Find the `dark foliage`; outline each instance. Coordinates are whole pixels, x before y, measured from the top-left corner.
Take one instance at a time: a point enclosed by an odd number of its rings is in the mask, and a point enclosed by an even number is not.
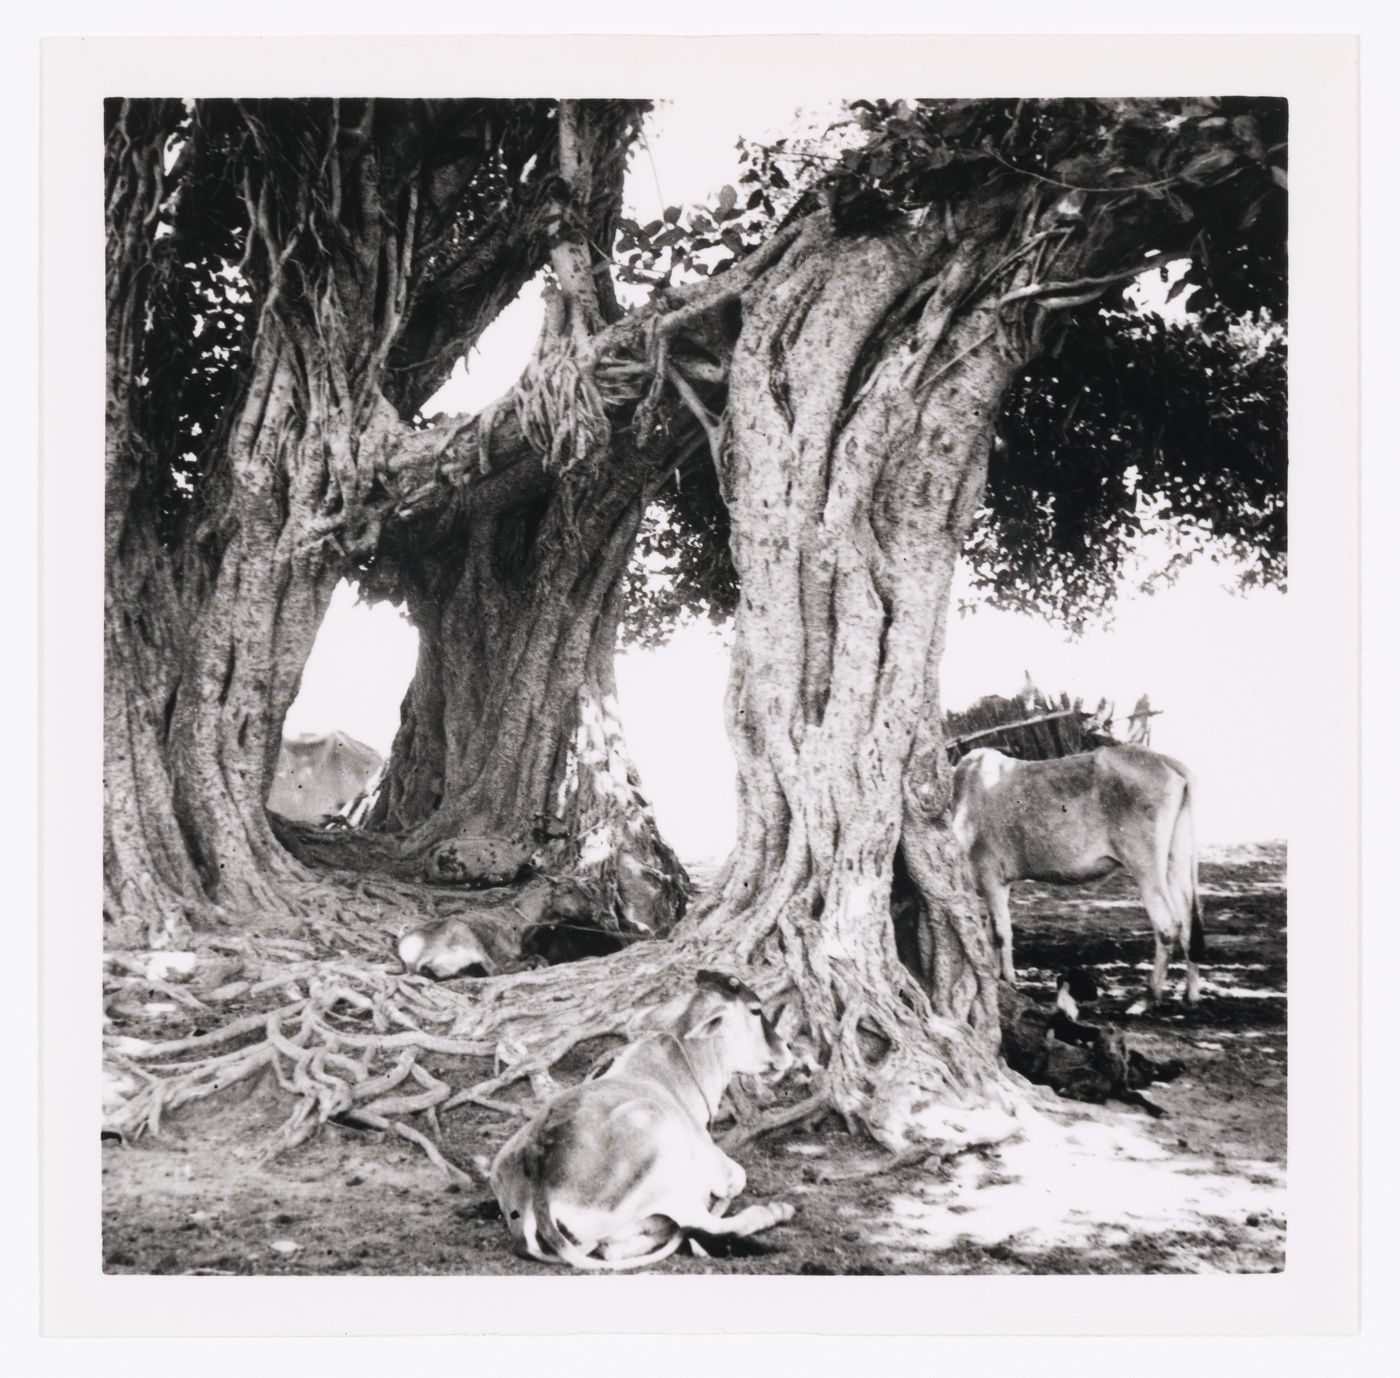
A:
[[[975,588],[992,603],[1054,618],[1076,628],[1088,617],[1108,610],[1128,558],[1145,529],[1163,529],[1176,540],[1175,554],[1164,575],[1197,553],[1237,562],[1242,584],[1283,584],[1287,561],[1286,344],[1282,331],[1245,321],[1214,329],[1197,322],[1169,323],[1156,315],[1104,310],[1074,329],[1059,357],[1040,358],[1026,369],[1003,409],[989,469],[986,506],[967,551]]]
[[[709,463],[688,469],[658,497],[646,515],[627,575],[626,637],[633,645],[662,645],[678,624],[700,616],[718,625],[734,613],[738,596],[737,578],[728,554],[729,517]]]
[[[1285,571],[1286,103],[1277,100],[1226,98],[1165,101],[854,101],[849,120],[818,136],[741,145],[742,176],[704,207],[672,207],[644,226],[595,207],[577,208],[598,253],[611,250],[619,278],[664,292],[679,279],[723,273],[783,221],[825,202],[841,234],[877,233],[895,217],[952,202],[983,183],[1009,178],[1056,193],[1100,235],[1111,239],[1115,214],[1143,198],[1162,203],[1163,251],[1189,255],[1174,290],[1192,316],[1186,327],[1134,309],[1121,293],[1063,317],[1049,353],[1029,365],[1002,414],[984,515],[969,549],[979,596],[1075,624],[1106,609],[1142,529],[1169,513],[1183,558],[1204,551],[1242,561],[1245,581],[1281,582]],[[541,199],[556,192],[552,101],[227,101],[190,102],[170,135],[161,234],[155,245],[139,376],[139,429],[152,453],[170,459],[145,471],[146,500],[168,549],[216,541],[223,511],[218,468],[246,376],[249,345],[273,272],[249,231],[250,205],[273,227],[311,224],[317,242],[283,266],[275,309],[294,313],[311,293],[350,290],[356,275],[335,265],[357,252],[355,194],[383,203],[411,187],[420,207],[412,305],[387,362],[391,398],[412,417],[499,306],[491,282],[529,276],[545,247],[528,229]],[[728,519],[705,455],[684,460],[649,514],[629,578],[628,637],[653,643],[685,616],[728,617],[738,594],[727,551]],[[374,188],[345,186],[339,210],[298,203],[334,157],[355,168],[347,150],[367,140],[373,148]],[[722,385],[707,401],[722,411]]]
[[[1268,98],[1205,98],[1155,101],[853,101],[850,121],[817,138],[742,145],[741,190],[725,187],[714,204],[689,214],[676,207],[650,226],[621,222],[618,244],[623,277],[664,290],[676,278],[722,272],[782,221],[826,202],[840,233],[877,233],[895,217],[957,201],[983,183],[1012,178],[1063,197],[1063,210],[1111,245],[1117,215],[1144,198],[1161,206],[1161,254],[1185,257],[1185,269],[1169,292],[1191,313],[1185,324],[1137,308],[1120,288],[1056,321],[1047,351],[1029,365],[1003,406],[982,518],[968,549],[978,595],[994,605],[1036,612],[1075,627],[1110,608],[1127,560],[1146,528],[1165,528],[1177,543],[1171,570],[1198,553],[1239,562],[1241,583],[1281,583],[1286,573],[1287,104]],[[728,616],[737,593],[726,551],[716,545],[726,530],[713,467],[693,466],[659,498],[632,570],[627,635],[640,642],[662,641],[677,618]]]
[[[547,193],[557,191],[553,101],[246,100],[189,101],[168,142],[166,182],[141,354],[139,428],[152,454],[172,457],[145,475],[162,538],[173,550],[218,509],[218,463],[247,376],[249,352],[261,310],[311,317],[313,304],[329,293],[338,299],[347,319],[377,323],[387,303],[355,300],[357,284],[372,280],[355,256],[395,251],[383,230],[410,203],[415,207],[412,280],[402,325],[387,359],[389,397],[407,418],[440,386],[458,357],[501,307],[498,285],[526,278],[542,264],[547,247],[537,214]],[[269,261],[270,244],[280,245],[277,264]],[[606,238],[611,226],[589,225]],[[249,233],[254,212],[260,233]]]

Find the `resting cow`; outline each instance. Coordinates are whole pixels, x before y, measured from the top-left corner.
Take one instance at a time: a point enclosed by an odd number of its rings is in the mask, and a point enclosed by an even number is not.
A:
[[[517,1254],[589,1270],[640,1267],[670,1256],[690,1230],[716,1235],[750,1235],[790,1219],[794,1208],[786,1203],[754,1204],[729,1218],[723,1213],[745,1186],[747,1174],[712,1141],[707,1128],[732,1077],[741,1073],[779,1076],[792,1062],[790,1050],[768,1020],[754,991],[730,975],[701,971],[695,991],[665,1006],[667,1029],[628,1043],[599,1075],[555,1096],[502,1147],[491,1167],[491,1185],[510,1228]]]
[[[424,975],[436,980],[445,980],[460,975],[483,977],[494,974],[496,964],[487,952],[479,936],[470,925],[459,919],[446,919],[424,925],[403,934],[397,941],[395,949],[407,972]]]
[[[1187,959],[1186,1001],[1194,1004],[1199,997],[1198,961],[1205,955],[1191,805],[1192,782],[1184,765],[1141,747],[1119,746],[1053,760],[1020,761],[988,748],[973,750],[959,762],[954,776],[953,830],[966,851],[990,919],[1004,980],[1015,982],[1009,900],[1010,884],[1023,879],[1070,885],[1098,879],[1122,868],[1135,880],[1155,934],[1155,961],[1150,983],[1153,1001],[1162,999],[1173,945],[1178,943]]]

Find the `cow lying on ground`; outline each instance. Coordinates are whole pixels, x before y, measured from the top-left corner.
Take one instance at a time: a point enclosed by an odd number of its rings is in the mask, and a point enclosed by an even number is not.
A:
[[[397,940],[395,949],[407,973],[424,975],[436,980],[445,980],[460,975],[483,977],[493,975],[498,966],[488,953],[478,933],[464,921],[457,919],[446,919],[423,925],[404,934]]]
[[[1112,1098],[1141,1108],[1154,1117],[1162,1117],[1163,1110],[1141,1094],[1141,1088],[1175,1079],[1185,1068],[1179,1060],[1158,1062],[1129,1047],[1121,1029],[1081,1021],[1079,1004],[1092,1002],[1097,996],[1096,984],[1087,973],[1077,971],[1061,974],[1054,1006],[1039,1004],[1005,982],[998,983],[1003,1056],[1009,1066],[1031,1081],[1050,1086],[1065,1098],[1100,1104]]]
[[[484,977],[529,967],[559,963],[614,952],[623,945],[619,936],[603,930],[595,920],[595,898],[587,885],[572,878],[538,876],[518,890],[482,892],[470,913],[422,924],[399,935],[393,948],[407,971],[443,981],[458,976]]]
[[[1173,945],[1179,945],[1187,960],[1186,1001],[1194,1004],[1200,996],[1198,964],[1204,953],[1191,802],[1192,780],[1184,765],[1141,747],[1121,746],[1045,761],[1020,761],[988,748],[973,750],[960,761],[955,771],[952,828],[968,855],[979,891],[987,908],[1004,980],[1015,983],[1009,900],[1010,884],[1025,879],[1069,885],[1099,879],[1121,868],[1135,880],[1155,934],[1155,961],[1150,983],[1153,1001],[1162,999]]]
[[[778,1076],[791,1064],[792,1054],[765,1015],[755,992],[730,975],[701,971],[694,991],[663,1007],[664,1029],[625,1046],[600,1074],[555,1096],[502,1147],[491,1167],[491,1185],[511,1231],[517,1254],[587,1270],[634,1268],[657,1262],[673,1253],[690,1230],[717,1235],[751,1235],[792,1218],[789,1203],[754,1204],[729,1218],[724,1212],[746,1184],[746,1172],[713,1142],[707,1128],[731,1079],[737,1074]]]
[[[410,930],[396,940],[393,950],[409,974],[420,974],[435,980],[447,980],[460,976],[484,978],[506,971],[560,964],[616,952],[623,946],[621,938],[591,923],[544,922],[528,926],[491,923],[490,915],[479,915],[474,923],[458,918],[434,921]]]

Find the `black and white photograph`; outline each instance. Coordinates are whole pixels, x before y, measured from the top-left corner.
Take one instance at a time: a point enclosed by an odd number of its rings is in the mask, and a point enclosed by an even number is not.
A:
[[[837,99],[821,108],[725,110],[629,100],[121,99],[106,101],[107,395],[104,1263],[112,1271],[317,1273],[666,1269],[798,1273],[1272,1271],[1285,1263],[1287,855],[1268,771],[1275,620],[1287,577],[1287,102],[1203,93],[1152,99]],[[1192,638],[1235,643],[1205,681],[1180,660]]]
[[[906,68],[702,90],[657,68],[612,87],[544,71],[511,95],[494,82],[337,84],[323,73],[279,94],[190,69],[184,90],[113,78],[71,121],[88,141],[85,217],[102,220],[101,896],[100,993],[75,983],[67,999],[101,1002],[97,1212],[100,1279],[488,1280],[578,1277],[803,1278],[1275,1277],[1312,1257],[1313,1225],[1296,1234],[1290,992],[1326,1002],[1293,943],[1290,858],[1303,808],[1327,811],[1300,760],[1350,742],[1352,701],[1308,694],[1295,568],[1301,464],[1316,478],[1325,457],[1299,448],[1291,336],[1293,159],[1311,118],[1284,80],[1142,88],[954,81],[945,63],[920,90]],[[1340,952],[1355,924],[1353,878],[1338,880]]]

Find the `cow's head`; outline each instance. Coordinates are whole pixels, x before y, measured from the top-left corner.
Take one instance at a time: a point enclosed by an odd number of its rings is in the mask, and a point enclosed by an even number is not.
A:
[[[764,1012],[758,996],[751,988],[733,975],[703,969],[696,974],[697,989],[688,1002],[676,1032],[684,1041],[721,1040],[722,1058],[731,1073],[779,1077],[793,1062],[791,1051]]]

